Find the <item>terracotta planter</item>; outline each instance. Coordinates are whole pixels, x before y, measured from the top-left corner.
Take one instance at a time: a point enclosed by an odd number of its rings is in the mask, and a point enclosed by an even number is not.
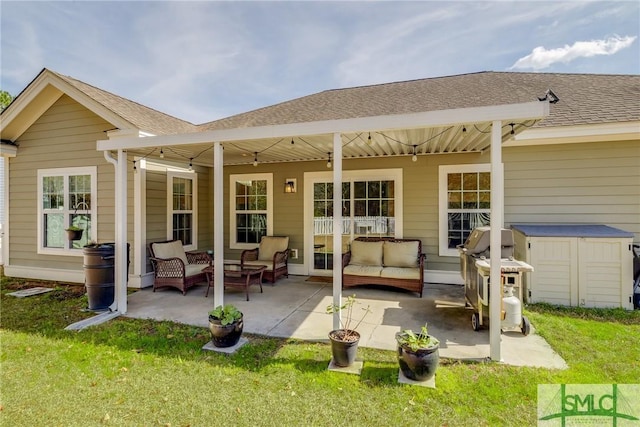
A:
[[[357,352],[357,348],[361,334],[355,331],[349,331],[349,335],[345,340],[346,330],[338,329],[339,330],[334,330],[329,333],[329,337],[331,344],[332,356],[334,364],[341,367],[347,367],[353,364],[355,360]]]
[[[84,230],[65,230],[67,234],[68,240],[73,241],[77,240],[81,240]]]
[[[408,378],[415,381],[426,381],[430,379],[434,376],[439,364],[439,344],[427,349],[419,349],[415,351],[411,350],[408,346],[398,343],[397,349],[398,355],[398,360],[402,373]]]
[[[218,320],[209,315],[209,327],[211,334],[213,345],[220,348],[231,347],[237,344],[241,336],[243,329],[243,318],[229,325],[222,325],[219,320]]]

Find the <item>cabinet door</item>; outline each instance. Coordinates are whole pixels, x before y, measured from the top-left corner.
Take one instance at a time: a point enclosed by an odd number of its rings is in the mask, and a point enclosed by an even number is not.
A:
[[[543,238],[531,238],[530,253],[531,264],[536,269],[530,275],[531,302],[545,302],[553,304],[578,306],[578,284],[577,239],[564,237],[545,237]]]
[[[620,307],[632,309],[630,298],[632,294],[632,257],[629,251],[630,240],[622,239],[592,238],[580,238],[579,243],[579,270],[580,274],[579,289],[579,302],[581,306],[590,307]]]

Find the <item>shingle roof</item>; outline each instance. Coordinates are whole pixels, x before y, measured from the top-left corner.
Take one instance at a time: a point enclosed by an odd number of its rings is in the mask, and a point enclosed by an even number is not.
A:
[[[120,116],[141,130],[149,132],[157,135],[196,132],[198,130],[196,125],[174,117],[98,88],[68,76],[62,75],[49,70],[53,74],[60,78],[85,94],[111,111]]]
[[[560,99],[559,103],[552,106],[550,116],[535,126],[542,127],[624,122],[640,120],[640,75],[559,74],[555,73],[484,72],[474,73],[325,91],[200,125],[200,130],[236,128],[372,116],[410,113],[472,107],[477,107],[536,101],[550,88]]]

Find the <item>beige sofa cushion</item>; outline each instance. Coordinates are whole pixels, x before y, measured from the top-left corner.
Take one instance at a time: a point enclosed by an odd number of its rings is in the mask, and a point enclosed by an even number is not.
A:
[[[208,265],[206,264],[187,264],[189,265],[185,265],[185,277],[190,277],[202,273],[202,270]]]
[[[367,242],[355,240],[351,244],[351,256],[349,264],[365,266],[382,266],[383,246],[384,241],[374,242]]]
[[[183,261],[185,265],[188,264],[188,261],[181,241],[179,240],[166,243],[152,243],[154,253],[156,258],[166,259],[173,258],[179,258]]]
[[[380,277],[381,272],[383,268],[380,266],[371,266],[355,265],[349,264],[344,268],[343,273],[345,275],[361,276],[374,277]]]
[[[383,249],[383,265],[386,267],[402,267],[413,268],[418,267],[418,254],[419,242],[415,241],[405,242],[393,242],[385,241]]]
[[[380,273],[380,277],[386,278],[401,279],[412,279],[410,280],[420,279],[420,273],[419,268],[393,267],[384,267]]]
[[[276,252],[280,252],[284,251],[288,248],[289,240],[289,236],[263,236],[260,243],[259,247],[258,260],[265,261],[273,261],[273,258]]]

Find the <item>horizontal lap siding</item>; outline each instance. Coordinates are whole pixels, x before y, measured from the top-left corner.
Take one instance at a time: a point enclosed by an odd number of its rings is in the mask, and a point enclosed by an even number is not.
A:
[[[9,264],[19,266],[28,266],[58,269],[83,269],[83,256],[57,256],[37,254],[37,211],[38,207],[37,192],[38,188],[37,171],[41,169],[78,167],[90,165],[98,165],[97,176],[98,187],[97,192],[98,242],[114,242],[114,167],[105,160],[103,154],[96,150],[96,141],[106,137],[105,131],[113,129],[113,125],[103,120],[67,96],[61,96],[17,141],[19,146],[17,156],[10,160],[10,178],[9,211],[10,231],[9,242],[11,250]],[[128,197],[132,201],[132,192]]]
[[[417,162],[411,162],[411,156],[390,157],[356,160],[344,159],[343,170],[366,170],[403,168],[403,237],[421,239],[423,251],[426,255],[426,269],[458,271],[459,267],[458,257],[439,257],[438,240],[438,176],[440,164],[465,164],[485,161],[489,159],[477,153],[473,154],[420,156]],[[274,165],[265,164],[255,168],[251,166],[241,166],[225,167],[224,199],[225,247],[225,259],[238,259],[241,251],[229,250],[228,230],[229,218],[229,175],[262,172],[273,173],[274,199],[274,235],[288,235],[290,239],[290,248],[299,248],[299,259],[290,261],[303,263],[304,229],[303,217],[304,201],[304,172],[326,171],[326,161],[316,162],[288,163]],[[297,178],[297,193],[285,195],[283,186],[286,178]]]
[[[505,175],[505,220],[507,224],[520,223],[593,223],[604,224],[635,233],[636,240],[640,240],[640,140],[631,141],[578,144],[546,145],[504,149]]]

